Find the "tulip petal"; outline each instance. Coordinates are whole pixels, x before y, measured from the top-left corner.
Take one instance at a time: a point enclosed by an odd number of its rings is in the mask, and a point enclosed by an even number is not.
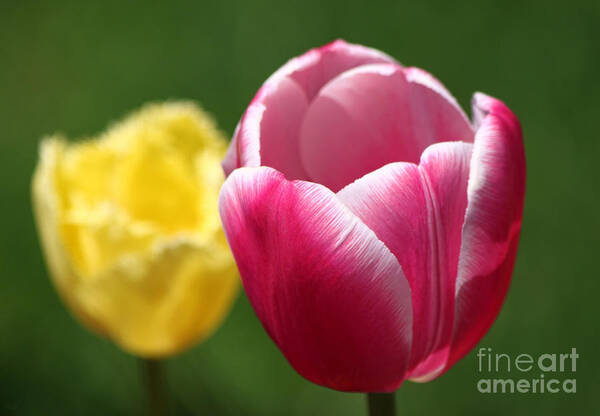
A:
[[[205,245],[191,238],[183,238],[157,244],[152,251],[139,256],[125,257],[110,268],[84,283],[79,284],[76,292],[80,304],[105,327],[112,328],[109,337],[126,350],[143,357],[165,357],[181,351],[211,335],[226,316],[238,292],[239,282],[235,266],[227,261],[230,254],[223,237],[215,244]]]
[[[258,148],[260,155],[255,154],[251,159],[252,152],[242,152],[242,166],[269,166],[284,172],[289,179],[306,179],[307,175],[298,156],[298,139],[301,122],[308,107],[308,102],[305,94],[300,86],[293,80],[287,77],[283,77],[272,83],[266,83],[261,89],[256,99],[249,108],[240,126],[239,139],[242,144],[248,142],[247,146],[241,147],[251,149],[254,143],[259,143]]]
[[[235,129],[231,140],[223,160],[221,164],[224,172],[227,177],[235,168],[241,166],[240,161],[238,149],[238,140],[240,125],[240,123],[238,123]]]
[[[281,171],[290,179],[309,179],[299,157],[298,140],[301,123],[308,107],[308,102],[305,94],[296,82],[287,77],[283,77],[263,85],[250,105],[236,128],[235,132],[222,165],[226,175],[230,174],[233,170],[239,167],[246,167],[269,166]]]
[[[304,181],[287,181],[281,173],[266,167],[237,169],[230,175],[222,189],[219,205],[226,236],[236,259],[247,295],[265,329],[295,369],[306,378],[318,384],[344,391],[393,391],[400,385],[404,377],[410,353],[412,323],[410,290],[399,263],[382,242],[325,187]]]
[[[478,93],[473,98],[474,123],[479,127],[475,136],[468,188],[468,206],[466,212],[456,287],[456,315],[451,355],[447,367],[448,368],[470,351],[489,329],[498,314],[508,289],[515,260],[521,225],[525,187],[525,159],[521,128],[517,117],[500,100]]]
[[[95,317],[87,311],[77,298],[75,289],[79,284],[79,277],[74,268],[66,248],[57,231],[60,227],[61,222],[60,213],[60,201],[58,189],[59,185],[60,167],[64,160],[66,144],[63,140],[52,138],[43,141],[40,146],[40,162],[34,173],[32,184],[32,195],[34,215],[40,234],[40,242],[43,248],[43,253],[52,279],[60,297],[69,307],[75,317],[88,327],[100,334],[105,334],[110,331]]]
[[[473,145],[469,143],[459,142],[452,143],[438,143],[427,148],[421,157],[420,168],[426,178],[433,210],[435,227],[434,233],[437,241],[438,275],[441,305],[439,311],[440,316],[436,336],[429,357],[417,367],[411,371],[410,377],[416,381],[429,381],[441,373],[448,358],[453,330],[455,299],[455,290],[461,243],[462,231],[467,203],[467,188]]]
[[[310,50],[301,56],[291,60],[278,70],[266,81],[252,101],[237,127],[223,164],[226,175],[230,174],[233,169],[240,167],[270,166],[285,174],[288,179],[310,179],[301,164],[298,146],[300,126],[310,101],[327,82],[341,73],[356,66],[373,63],[396,63],[392,58],[376,50],[338,40],[322,47]]]
[[[380,51],[360,45],[348,43],[340,39],[321,47],[310,50],[301,56],[290,60],[271,77],[287,76],[296,81],[304,90],[308,99],[312,100],[323,86],[345,71],[364,65],[385,63],[399,65],[395,59]]]
[[[302,125],[300,136],[300,155],[305,169],[314,182],[323,184],[335,191],[366,174],[375,170],[388,163],[401,161],[417,163],[424,149],[435,142],[460,140],[471,141],[473,136],[472,128],[462,111],[448,93],[439,93],[446,90],[432,77],[427,77],[414,69],[407,72],[399,66],[390,64],[366,65],[347,71],[328,83],[310,104]]]
[[[458,142],[447,142],[431,145],[422,155],[420,165],[402,162],[387,165],[365,176],[341,190],[337,195],[389,248],[399,261],[408,280],[413,294],[413,341],[409,377],[424,380],[432,377],[443,369],[448,355],[454,318],[454,291],[462,225],[466,206],[466,191],[472,144]]]
[[[404,70],[408,81],[416,84],[420,84],[422,87],[431,89],[446,99],[448,103],[452,104],[463,119],[468,124],[470,124],[467,116],[454,97],[438,79],[433,76],[433,75],[422,69],[417,67],[406,67]],[[474,137],[471,130],[471,134],[464,138],[463,141],[472,142]]]

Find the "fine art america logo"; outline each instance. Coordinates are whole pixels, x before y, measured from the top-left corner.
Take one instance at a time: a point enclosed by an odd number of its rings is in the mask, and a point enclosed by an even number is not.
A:
[[[492,352],[491,348],[482,347],[477,351],[478,370],[482,377],[477,382],[477,388],[480,393],[576,393],[576,381],[575,376],[577,359],[579,358],[575,347],[568,353],[546,353],[535,356],[528,354],[520,354],[512,357],[507,354]]]

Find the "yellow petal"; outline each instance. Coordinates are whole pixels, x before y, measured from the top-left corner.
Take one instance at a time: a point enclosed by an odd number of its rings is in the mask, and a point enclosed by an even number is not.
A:
[[[58,213],[60,205],[56,192],[56,179],[58,168],[57,164],[64,149],[64,143],[57,139],[46,139],[40,147],[40,159],[32,181],[33,208],[42,248],[53,282],[63,300],[79,320],[93,331],[102,334],[106,332],[102,325],[80,305],[77,299],[75,290],[79,284],[80,278],[74,271],[58,231],[60,227]]]
[[[220,322],[229,309],[238,287],[238,280],[233,260],[221,231],[217,205],[218,192],[224,178],[219,165],[225,151],[225,141],[212,122],[200,109],[189,103],[150,104],[96,139],[69,144],[58,136],[42,141],[39,163],[33,178],[33,200],[39,232],[51,275],[60,294],[79,319],[92,330],[105,334],[126,349],[138,355],[157,356],[172,354],[207,336]]]
[[[190,241],[180,240],[143,255],[124,258],[89,284],[82,286],[79,297],[86,308],[103,326],[113,328],[112,338],[125,349],[142,356],[160,356],[172,354],[209,335],[221,321],[228,310],[238,285],[238,279],[235,267],[222,257],[230,257],[226,247],[205,249]]]

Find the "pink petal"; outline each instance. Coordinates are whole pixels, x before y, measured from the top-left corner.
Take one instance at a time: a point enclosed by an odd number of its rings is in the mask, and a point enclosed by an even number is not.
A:
[[[300,162],[298,144],[300,126],[309,102],[324,84],[344,71],[363,64],[387,62],[396,62],[391,58],[376,50],[338,40],[320,48],[310,50],[301,56],[291,60],[278,70],[266,81],[252,101],[237,127],[223,164],[227,176],[235,168],[245,166],[270,166],[284,173],[288,179],[309,179]]]
[[[242,118],[236,127],[222,164],[225,175],[228,176],[233,170],[243,166],[252,167],[260,166],[261,162],[260,153],[260,123],[262,119],[265,108],[263,104],[257,103],[254,105],[250,105],[247,109]]]
[[[525,187],[525,160],[521,129],[518,119],[502,102],[491,97],[478,93],[473,98],[474,121],[479,127],[476,133],[468,189],[468,205],[464,224],[456,290],[456,315],[451,354],[447,367],[448,368],[470,351],[488,330],[498,314],[508,289],[516,254],[521,225]]]
[[[222,167],[226,177],[235,169],[241,166],[238,149],[238,138],[239,134],[240,124],[238,123],[236,127],[222,163]]]
[[[427,181],[434,215],[433,220],[436,228],[433,232],[437,239],[438,276],[442,302],[439,311],[438,329],[431,353],[427,359],[411,372],[410,377],[419,381],[427,381],[436,377],[443,369],[448,357],[453,329],[455,298],[455,290],[463,226],[467,204],[467,188],[473,144],[455,142],[453,143],[437,143],[426,149],[421,158],[420,167]]]
[[[222,189],[219,205],[226,236],[236,259],[248,297],[264,327],[291,364],[301,375],[318,384],[344,391],[393,391],[400,385],[404,377],[410,352],[411,338],[411,310],[410,289],[398,262],[382,242],[327,189],[320,185],[299,181],[287,181],[282,174],[269,167],[238,169],[231,174]]]
[[[454,317],[454,291],[462,225],[466,206],[466,189],[472,144],[458,142],[433,144],[424,152],[419,166],[411,163],[400,162],[387,165],[347,186],[338,193],[339,198],[383,241],[399,261],[411,287],[413,304],[413,342],[409,377],[423,380],[432,378],[444,368],[448,355]]]
[[[306,173],[301,164],[298,154],[298,139],[301,123],[308,106],[306,95],[297,83],[289,78],[283,77],[272,83],[268,83],[263,86],[254,102],[248,109],[240,125],[239,133],[240,149],[245,150],[241,152],[241,166],[269,166],[284,172],[289,179],[307,179]]]
[[[423,87],[428,88],[434,91],[445,98],[447,102],[454,106],[456,111],[459,113],[465,123],[470,124],[468,118],[454,97],[438,79],[426,71],[417,67],[406,67],[404,70],[408,81],[414,83],[419,84]],[[471,130],[467,137],[462,140],[468,142],[473,142],[473,131]]]
[[[350,69],[364,65],[370,64],[387,63],[399,65],[395,59],[378,50],[359,45],[348,43],[340,39],[318,48],[310,50],[301,56],[291,60],[273,75],[273,77],[288,76],[302,86],[309,100],[313,99],[324,85],[342,73]]]
[[[280,170],[290,179],[308,179],[305,171],[301,164],[298,154],[298,139],[300,126],[308,105],[306,96],[296,82],[287,77],[280,77],[265,84],[261,87],[236,127],[234,134],[222,164],[226,177],[235,169],[241,167],[248,167],[269,166]]]
[[[313,181],[323,184],[335,191],[368,173],[388,163],[400,161],[417,162],[425,148],[434,142],[456,140],[471,141],[473,136],[472,127],[454,100],[449,100],[450,94],[440,93],[442,87],[413,69],[407,72],[399,66],[390,64],[363,65],[344,73],[328,83],[311,103],[304,119],[300,136],[300,154],[304,167]]]

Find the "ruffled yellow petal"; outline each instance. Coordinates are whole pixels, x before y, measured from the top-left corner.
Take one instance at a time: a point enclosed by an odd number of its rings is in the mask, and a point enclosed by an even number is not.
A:
[[[238,285],[238,280],[235,267],[223,259],[229,255],[225,248],[208,250],[189,241],[182,240],[160,247],[145,255],[124,258],[92,282],[82,287],[79,296],[89,312],[106,327],[112,328],[111,337],[125,349],[142,356],[161,356],[174,353],[209,335],[221,321],[228,310]]]

